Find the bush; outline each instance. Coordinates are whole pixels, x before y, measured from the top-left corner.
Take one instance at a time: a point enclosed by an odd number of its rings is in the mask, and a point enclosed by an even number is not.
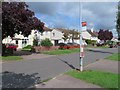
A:
[[[11,48],[6,48],[6,45],[4,44],[2,44],[2,56],[14,54],[13,53],[14,50]]]
[[[88,44],[95,44],[97,42],[94,40],[90,40],[88,39],[84,41]]]
[[[52,42],[47,38],[46,39],[41,41],[41,46],[47,46],[48,47],[53,46]]]

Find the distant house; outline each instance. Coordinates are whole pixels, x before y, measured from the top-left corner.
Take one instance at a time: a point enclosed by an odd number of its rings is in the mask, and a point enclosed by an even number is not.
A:
[[[79,38],[79,32],[75,31],[76,30],[71,30],[62,28],[58,28],[55,30],[58,30],[62,32],[63,34],[62,38],[64,41],[64,43],[73,42],[77,43],[76,40],[77,39]],[[65,40],[65,38],[66,38],[66,39]]]
[[[82,36],[84,39],[95,40],[97,41],[98,40],[98,36],[97,32],[93,31],[93,29],[89,30],[87,30],[83,32],[82,31]]]
[[[10,44],[8,43],[14,44],[18,46],[18,49],[20,49],[28,45],[28,38],[23,36],[21,33],[21,32],[18,34],[15,33],[14,37],[12,38],[9,36],[3,39],[2,42],[4,44]]]

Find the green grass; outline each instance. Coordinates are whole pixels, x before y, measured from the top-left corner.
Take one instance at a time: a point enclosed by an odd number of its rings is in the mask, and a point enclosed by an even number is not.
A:
[[[90,70],[86,71],[80,72],[73,70],[74,71],[70,71],[66,73],[65,74],[69,75],[75,78],[83,80],[90,83],[95,84],[104,88],[110,88],[108,89],[113,88],[117,88],[118,86],[118,74],[111,73],[99,71]]]
[[[79,48],[75,49],[71,49],[59,50],[61,49],[49,51],[42,52],[43,54],[56,55],[63,54],[67,54],[75,52],[79,52]]]
[[[14,61],[24,59],[22,57],[18,56],[0,56],[0,59],[4,61]]]
[[[120,61],[120,53],[116,53],[112,54],[112,55],[105,58],[106,59],[111,60]],[[119,57],[119,58],[118,59],[118,57]]]

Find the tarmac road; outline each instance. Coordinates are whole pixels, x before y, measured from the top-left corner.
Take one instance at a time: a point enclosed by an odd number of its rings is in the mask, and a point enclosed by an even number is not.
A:
[[[9,81],[13,82],[11,81],[13,80],[14,83],[12,83],[15,88],[16,81],[18,84],[21,83],[21,81],[24,85],[18,86],[20,87],[24,86],[28,87],[32,86],[37,81],[34,81],[39,79],[34,78],[36,77],[40,77],[39,80],[44,80],[45,79],[52,78],[71,69],[78,68],[79,66],[79,53],[74,53],[70,54],[62,55],[58,55],[56,56],[43,58],[35,60],[26,60],[14,62],[10,62],[4,63],[2,65],[2,72],[6,72],[3,75],[3,86],[8,87],[12,87],[6,84],[10,83]],[[89,49],[89,51],[85,51],[84,63],[84,67],[85,66],[93,62],[94,62],[99,59],[105,58],[107,56],[113,54],[111,53],[116,53],[118,52],[118,48],[109,48],[107,49]],[[24,84],[27,82],[32,82],[28,84],[30,85]],[[9,79],[12,77],[12,80]],[[27,81],[24,81],[25,80]],[[19,80],[19,83],[18,82]],[[17,85],[16,86],[17,88]]]

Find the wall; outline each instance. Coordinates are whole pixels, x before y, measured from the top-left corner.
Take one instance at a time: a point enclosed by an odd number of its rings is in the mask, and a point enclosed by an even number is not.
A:
[[[59,46],[53,46],[49,47],[39,46],[34,46],[32,50],[34,52],[39,52],[43,51],[41,52],[51,50],[55,50],[59,49]]]

